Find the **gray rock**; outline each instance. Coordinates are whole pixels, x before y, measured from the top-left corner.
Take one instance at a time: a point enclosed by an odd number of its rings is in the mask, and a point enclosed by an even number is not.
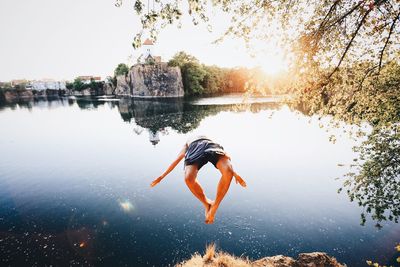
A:
[[[114,93],[114,88],[112,84],[108,82],[107,81],[104,85],[104,94],[107,95],[113,95]]]
[[[116,96],[117,95],[128,96],[132,95],[132,90],[130,86],[130,78],[129,73],[127,76],[123,75],[121,75],[117,76],[117,84],[114,92]]]
[[[181,73],[179,67],[171,67],[166,64],[168,63],[157,63],[153,65],[145,64],[137,64],[131,67],[130,71],[126,76],[122,75],[117,77],[117,85],[114,91],[115,95],[131,96],[138,97],[182,97],[184,93]]]
[[[280,255],[271,257],[266,257],[259,260],[253,262],[251,266],[258,267],[344,267],[347,265],[343,265],[337,262],[335,258],[329,256],[325,253],[321,252],[314,252],[312,253],[303,253],[299,254],[298,259],[294,260],[293,258]]]
[[[146,65],[140,64],[134,65],[131,69],[129,73],[131,83],[132,91],[132,96],[149,97],[181,97],[184,95],[182,79],[180,69],[179,67],[171,67],[166,64],[168,63],[158,63],[154,65]]]

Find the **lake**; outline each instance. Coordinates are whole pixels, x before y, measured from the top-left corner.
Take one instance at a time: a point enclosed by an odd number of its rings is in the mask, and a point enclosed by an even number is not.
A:
[[[142,100],[103,98],[93,99],[83,98],[71,99],[65,98],[46,101],[32,101],[0,105],[1,136],[0,141],[0,266],[169,266],[188,258],[192,253],[204,251],[206,244],[215,242],[221,250],[253,259],[280,254],[296,257],[301,252],[323,251],[349,266],[366,266],[365,261],[371,260],[386,264],[395,262],[395,244],[400,241],[400,225],[390,222],[383,223],[383,229],[377,229],[369,217],[365,226],[360,225],[361,208],[343,193],[337,193],[343,182],[342,176],[349,171],[349,165],[356,156],[351,147],[361,142],[342,131],[351,127],[328,129],[329,118],[309,117],[271,98],[251,99],[254,104],[241,104],[241,98],[231,96],[190,100]],[[182,163],[154,189],[148,185],[162,173],[175,158],[189,136],[205,133],[222,144],[231,157],[234,168],[247,181],[248,187],[244,189],[233,183],[221,205],[213,225],[205,225],[203,206],[190,192],[184,182]],[[198,177],[208,197],[214,198],[220,173],[210,163],[201,169]],[[329,140],[333,134],[336,138],[335,144]]]

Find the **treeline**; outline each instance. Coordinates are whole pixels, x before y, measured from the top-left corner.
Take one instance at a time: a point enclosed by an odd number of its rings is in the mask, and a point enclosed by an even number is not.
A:
[[[90,80],[90,82],[85,82],[83,81],[79,78],[75,78],[73,82],[69,82],[66,84],[66,88],[71,90],[80,91],[87,89],[98,90],[102,89],[104,85],[104,83],[102,82],[98,82],[93,79]]]
[[[176,54],[168,63],[169,66],[178,66],[181,70],[183,83],[185,94],[190,96],[197,95],[208,95],[228,93],[243,93],[251,91],[254,93],[267,94],[280,94],[287,93],[287,85],[282,77],[271,77],[267,75],[259,68],[254,68],[250,69],[242,67],[238,68],[222,68],[214,65],[212,66],[208,66],[200,63],[198,59],[182,51]]]

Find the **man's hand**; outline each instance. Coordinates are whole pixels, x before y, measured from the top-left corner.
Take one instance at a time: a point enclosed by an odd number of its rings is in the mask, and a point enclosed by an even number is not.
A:
[[[161,176],[159,177],[153,181],[150,185],[152,187],[153,187],[159,183],[164,177]]]

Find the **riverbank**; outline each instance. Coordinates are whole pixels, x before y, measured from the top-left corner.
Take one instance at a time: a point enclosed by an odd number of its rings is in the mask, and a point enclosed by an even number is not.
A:
[[[201,266],[217,267],[221,266],[228,267],[343,267],[347,265],[339,264],[336,259],[327,255],[328,254],[322,252],[300,253],[296,259],[286,256],[280,255],[262,258],[254,261],[241,257],[236,257],[225,252],[216,251],[215,245],[209,245],[206,249],[205,254],[202,256],[196,252],[190,259],[176,265],[176,267],[203,267]]]
[[[108,91],[107,91],[102,88],[98,89],[94,89],[88,88],[80,91],[67,89],[65,90],[58,90],[50,89],[42,90],[20,89],[11,88],[7,89],[0,89],[0,101],[10,102],[23,101],[27,101],[35,99],[42,99],[58,97],[73,96],[91,96],[110,95],[114,95]]]

